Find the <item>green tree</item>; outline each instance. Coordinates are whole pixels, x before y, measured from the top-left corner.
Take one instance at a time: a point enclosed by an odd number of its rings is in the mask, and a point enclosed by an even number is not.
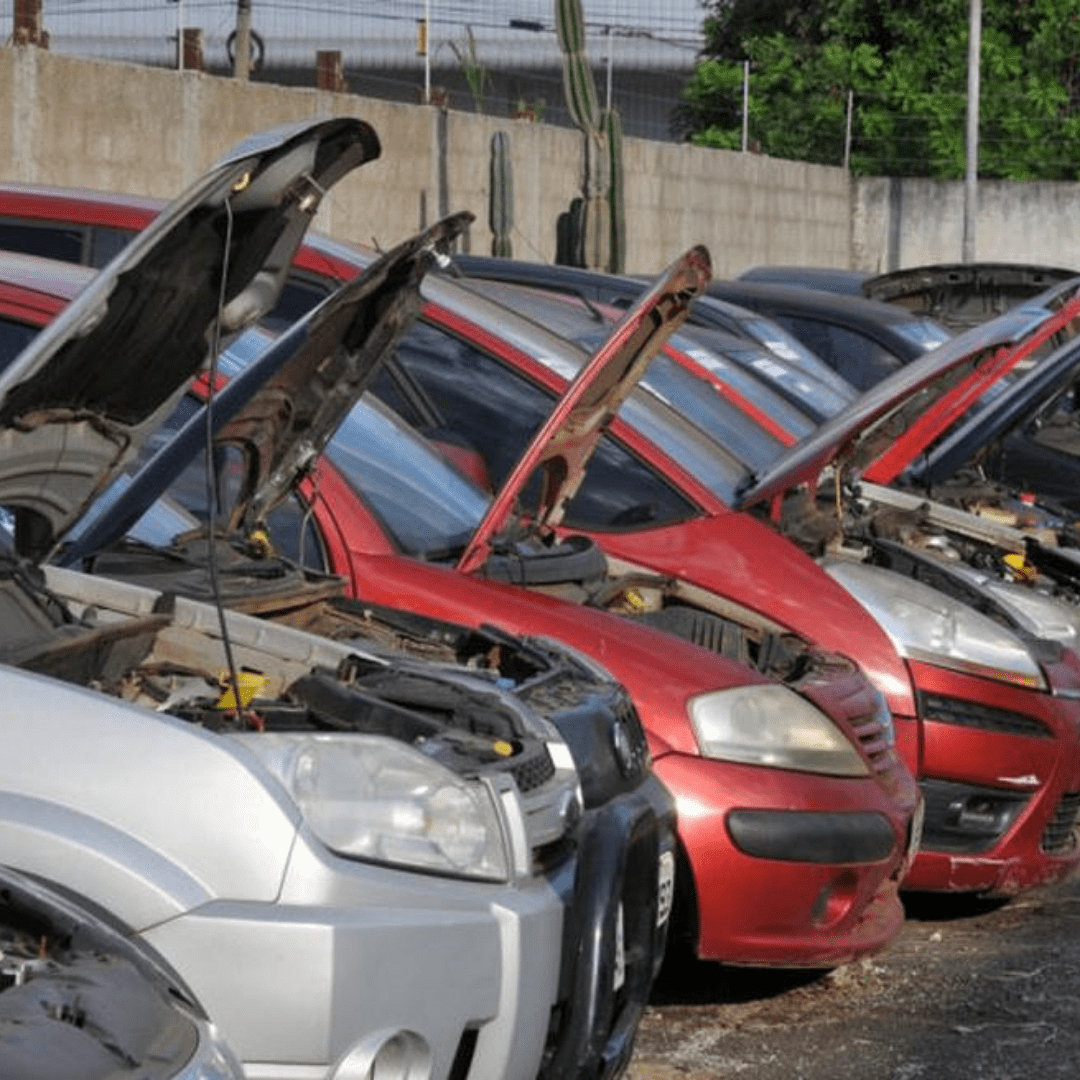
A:
[[[701,145],[735,148],[741,144],[743,61],[751,62],[749,124],[751,138],[768,154],[832,164],[843,160],[848,91],[854,94],[852,169],[864,174],[957,178],[964,174],[969,0],[942,0],[931,6],[908,0],[715,0],[706,23],[707,50],[684,90],[675,122],[685,135]],[[983,0],[980,123],[980,175],[1016,179],[1076,179],[1080,163],[1080,7],[1075,0]]]

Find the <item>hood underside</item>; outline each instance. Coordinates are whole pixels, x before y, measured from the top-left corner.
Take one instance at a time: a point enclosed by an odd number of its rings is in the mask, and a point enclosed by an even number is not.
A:
[[[708,251],[700,246],[690,249],[658,278],[651,289],[637,300],[574,381],[510,473],[457,565],[462,572],[473,572],[486,562],[494,538],[510,524],[527,483],[536,471],[542,468],[544,481],[539,505],[531,518],[536,526],[557,526],[561,521],[566,506],[581,485],[588,461],[610,421],[646,371],[652,359],[688,316],[692,300],[704,290],[712,276]]]
[[[16,544],[22,552],[40,557],[47,553],[134,454],[169,411],[216,346],[263,315],[275,302],[294,254],[327,189],[350,170],[380,154],[374,130],[360,120],[344,119],[278,128],[241,143],[168,207],[0,374],[0,503],[15,513]]]

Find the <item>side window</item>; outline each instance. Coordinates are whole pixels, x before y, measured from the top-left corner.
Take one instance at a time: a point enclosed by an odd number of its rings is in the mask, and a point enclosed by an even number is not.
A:
[[[39,256],[61,261],[80,264],[87,262],[88,229],[75,225],[49,225],[26,223],[9,219],[0,221],[0,249],[8,251]]]
[[[427,323],[416,322],[399,347],[398,362],[421,387],[439,414],[439,424],[483,456],[495,486],[500,486],[555,405],[555,396],[492,356]],[[609,436],[602,439],[580,490],[568,508],[565,523],[577,528],[606,529],[665,524],[692,516],[696,509],[651,468]],[[384,370],[375,386],[375,394],[412,421],[417,418]],[[523,497],[524,506],[536,506],[540,479],[534,476]]]

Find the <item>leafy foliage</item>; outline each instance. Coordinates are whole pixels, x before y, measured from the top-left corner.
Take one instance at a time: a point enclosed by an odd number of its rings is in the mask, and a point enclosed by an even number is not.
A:
[[[767,154],[831,164],[843,161],[848,93],[854,102],[851,166],[856,173],[957,178],[964,174],[969,0],[940,0],[932,6],[913,0],[713,0],[706,23],[707,50],[684,90],[675,123],[697,144],[730,148],[741,146],[743,61],[750,60],[749,135]],[[980,176],[1016,179],[1075,179],[1080,171],[1080,7],[1075,0],[983,0],[980,114]]]

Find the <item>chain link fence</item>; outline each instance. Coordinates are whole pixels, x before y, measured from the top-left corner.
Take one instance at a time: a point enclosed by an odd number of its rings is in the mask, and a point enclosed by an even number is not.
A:
[[[57,53],[168,67],[181,66],[184,54],[178,47],[181,31],[196,32],[202,69],[221,76],[232,74],[239,10],[250,11],[252,79],[291,85],[315,85],[318,52],[330,50],[341,54],[342,87],[359,95],[417,103],[427,94],[449,107],[570,125],[562,103],[561,58],[554,30],[554,3],[547,0],[267,0],[0,0],[0,24],[8,28],[7,39],[12,41],[18,16],[38,8],[42,44]],[[671,0],[661,7],[646,0],[585,0],[588,46],[599,93],[621,110],[626,134],[661,140],[676,138],[671,119],[681,90],[701,49],[704,11],[698,0]]]

